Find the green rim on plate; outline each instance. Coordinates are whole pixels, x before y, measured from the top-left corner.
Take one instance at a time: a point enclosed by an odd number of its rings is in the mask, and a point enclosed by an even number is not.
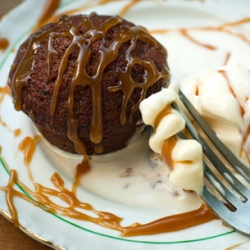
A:
[[[177,241],[154,241],[138,240],[134,240],[130,238],[125,238],[117,237],[97,232],[86,228],[76,224],[58,215],[50,213],[52,215],[64,222],[70,225],[80,229],[89,233],[91,233],[100,236],[110,238],[115,240],[131,242],[135,243],[154,244],[176,244],[194,242],[202,241],[211,239],[225,236],[236,232],[235,230],[231,230],[227,232],[219,234],[217,234],[207,237],[189,240]],[[25,30],[12,44],[6,51],[1,61],[0,62],[0,70],[2,69],[5,63],[9,56],[12,52],[12,49],[16,47],[24,38],[28,36],[28,35],[32,29],[32,26],[31,26]],[[59,7],[59,9],[70,6],[73,3],[79,1],[77,0],[69,0],[62,3]],[[3,159],[0,156],[1,167],[5,170],[8,175],[10,174],[7,167],[4,163]],[[18,183],[16,183],[17,186],[23,194],[24,193],[28,198],[32,199],[32,197],[24,191]]]

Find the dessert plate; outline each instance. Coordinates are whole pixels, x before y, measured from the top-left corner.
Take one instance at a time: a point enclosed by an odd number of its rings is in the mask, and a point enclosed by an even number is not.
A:
[[[177,82],[183,77],[193,75],[205,70],[216,69],[224,65],[240,65],[250,69],[250,2],[246,0],[233,1],[219,0],[202,1],[174,0],[163,1],[159,0],[137,1],[66,0],[61,2],[57,13],[73,10],[77,13],[87,13],[95,12],[99,14],[114,15],[120,14],[126,19],[139,25],[145,26],[168,50],[168,61],[172,76],[172,81]],[[60,214],[55,215],[23,199],[14,198],[14,202],[18,215],[21,230],[25,231],[28,235],[56,249],[227,249],[249,249],[250,243],[249,238],[239,234],[232,229],[222,224],[221,220],[216,220],[191,228],[174,232],[131,237],[121,237],[117,231],[105,228],[92,223],[66,217]],[[33,181],[47,187],[54,188],[50,180],[51,176],[57,171],[64,181],[66,188],[71,189],[75,165],[80,158],[69,155],[62,155],[49,147],[43,139],[38,144],[29,167],[24,164],[24,155],[18,147],[25,137],[34,138],[37,133],[27,117],[20,112],[14,110],[11,98],[5,91],[9,70],[18,47],[28,36],[39,17],[44,1],[25,0],[22,4],[7,15],[0,23],[0,37],[6,37],[10,43],[8,48],[4,51],[0,51],[0,146],[1,151],[0,172],[0,187],[7,186],[10,176],[10,170],[17,170],[19,181],[31,189],[35,187],[28,173],[32,173]],[[77,190],[77,198],[92,205],[95,209],[112,213],[125,219],[122,225],[129,225],[135,222],[146,223],[166,216],[169,212],[162,208],[146,205],[137,205],[113,199],[108,189],[103,193],[100,188],[95,190],[83,184]],[[0,213],[11,220],[5,193],[0,188]],[[28,197],[28,195],[20,184],[16,184],[14,189]],[[96,178],[96,186],[101,185]],[[66,159],[62,164],[62,159]]]

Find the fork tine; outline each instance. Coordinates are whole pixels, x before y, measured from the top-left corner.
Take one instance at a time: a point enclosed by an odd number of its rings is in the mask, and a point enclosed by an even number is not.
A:
[[[231,192],[229,190],[218,178],[209,167],[205,163],[205,174],[206,178],[210,180],[210,182],[216,190],[220,193],[222,197],[226,200],[232,205],[235,207],[239,206],[241,202],[243,202],[247,200],[245,199],[239,199]],[[215,183],[219,183],[219,186],[215,184]],[[246,198],[245,196],[244,198]]]
[[[206,186],[205,185],[202,196],[204,200],[219,217],[232,227],[242,233],[248,236],[250,235],[250,217],[246,216],[249,212],[249,208],[248,204],[237,208],[237,210],[233,211],[229,210],[225,205],[212,194]]]
[[[203,189],[202,194],[203,199],[219,217],[232,227],[242,233],[250,237],[250,217],[248,216],[250,208],[250,191],[246,186],[242,184],[213,151],[206,142],[181,109],[176,103],[172,103],[172,105],[182,116],[186,122],[186,127],[193,138],[197,140],[202,146],[204,153],[208,158],[204,160],[210,161],[207,165],[204,161],[204,170],[205,178],[207,182]],[[249,182],[250,178],[250,170],[241,162],[238,159],[217,137],[215,133],[191,104],[180,90],[180,97],[184,105],[190,113],[201,129],[231,166]],[[217,195],[217,191],[228,203],[224,204]],[[181,138],[185,139],[184,135],[182,132],[177,135]],[[217,176],[217,171],[222,175],[223,179]],[[226,205],[232,205],[232,208]],[[213,166],[209,166],[211,162]],[[227,188],[229,184],[231,188]]]
[[[219,140],[216,134],[207,123],[194,107],[181,90],[179,90],[179,94],[180,98],[187,109],[193,117],[197,123],[206,135],[220,152],[229,163],[233,166],[235,170],[241,174],[243,174],[246,179],[250,182],[250,168],[249,168],[242,163],[223,143]]]
[[[205,154],[206,154],[208,158],[213,164],[216,168],[228,181],[232,183],[236,190],[242,194],[246,197],[250,197],[250,190],[237,179],[228,169],[217,156],[211,149],[192,124],[184,113],[176,103],[172,103],[172,105],[182,116],[185,120],[186,122],[186,126],[191,134],[197,141],[201,143],[202,146]],[[207,125],[206,123],[206,127],[210,127]],[[230,150],[230,154],[232,154],[231,152]]]

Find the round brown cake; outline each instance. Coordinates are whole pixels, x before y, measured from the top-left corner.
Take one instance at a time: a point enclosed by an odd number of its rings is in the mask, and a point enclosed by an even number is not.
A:
[[[48,24],[33,34],[20,46],[9,75],[9,86],[11,87],[16,110],[21,110],[29,116],[43,136],[53,145],[68,152],[82,154],[101,154],[113,152],[126,146],[128,142],[142,122],[138,106],[143,99],[167,86],[170,76],[166,59],[167,55],[166,49],[152,37],[146,29],[128,22],[117,16],[100,16],[94,13],[89,15],[62,16],[57,22]]]

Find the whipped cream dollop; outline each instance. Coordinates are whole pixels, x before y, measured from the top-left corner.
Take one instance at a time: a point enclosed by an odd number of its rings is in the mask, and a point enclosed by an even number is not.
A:
[[[196,76],[184,78],[180,83],[180,88],[187,97],[215,131],[220,140],[229,147],[234,154],[245,161],[249,166],[250,148],[250,79],[250,73],[248,69],[241,67],[233,67],[225,66],[217,70],[205,71]]]
[[[169,181],[171,185],[187,190],[193,190],[199,193],[202,191],[203,185],[203,174],[202,151],[201,145],[196,140],[182,140],[176,137],[177,133],[181,131],[185,128],[185,122],[180,113],[170,106],[171,102],[180,102],[178,95],[175,90],[174,85],[170,85],[168,89],[164,88],[159,92],[142,101],[140,105],[140,109],[144,123],[153,127],[154,127],[154,131],[149,140],[149,147],[155,152],[164,156],[164,151],[170,154],[171,167],[172,169],[169,176]],[[169,140],[176,136],[174,146],[164,149]]]

